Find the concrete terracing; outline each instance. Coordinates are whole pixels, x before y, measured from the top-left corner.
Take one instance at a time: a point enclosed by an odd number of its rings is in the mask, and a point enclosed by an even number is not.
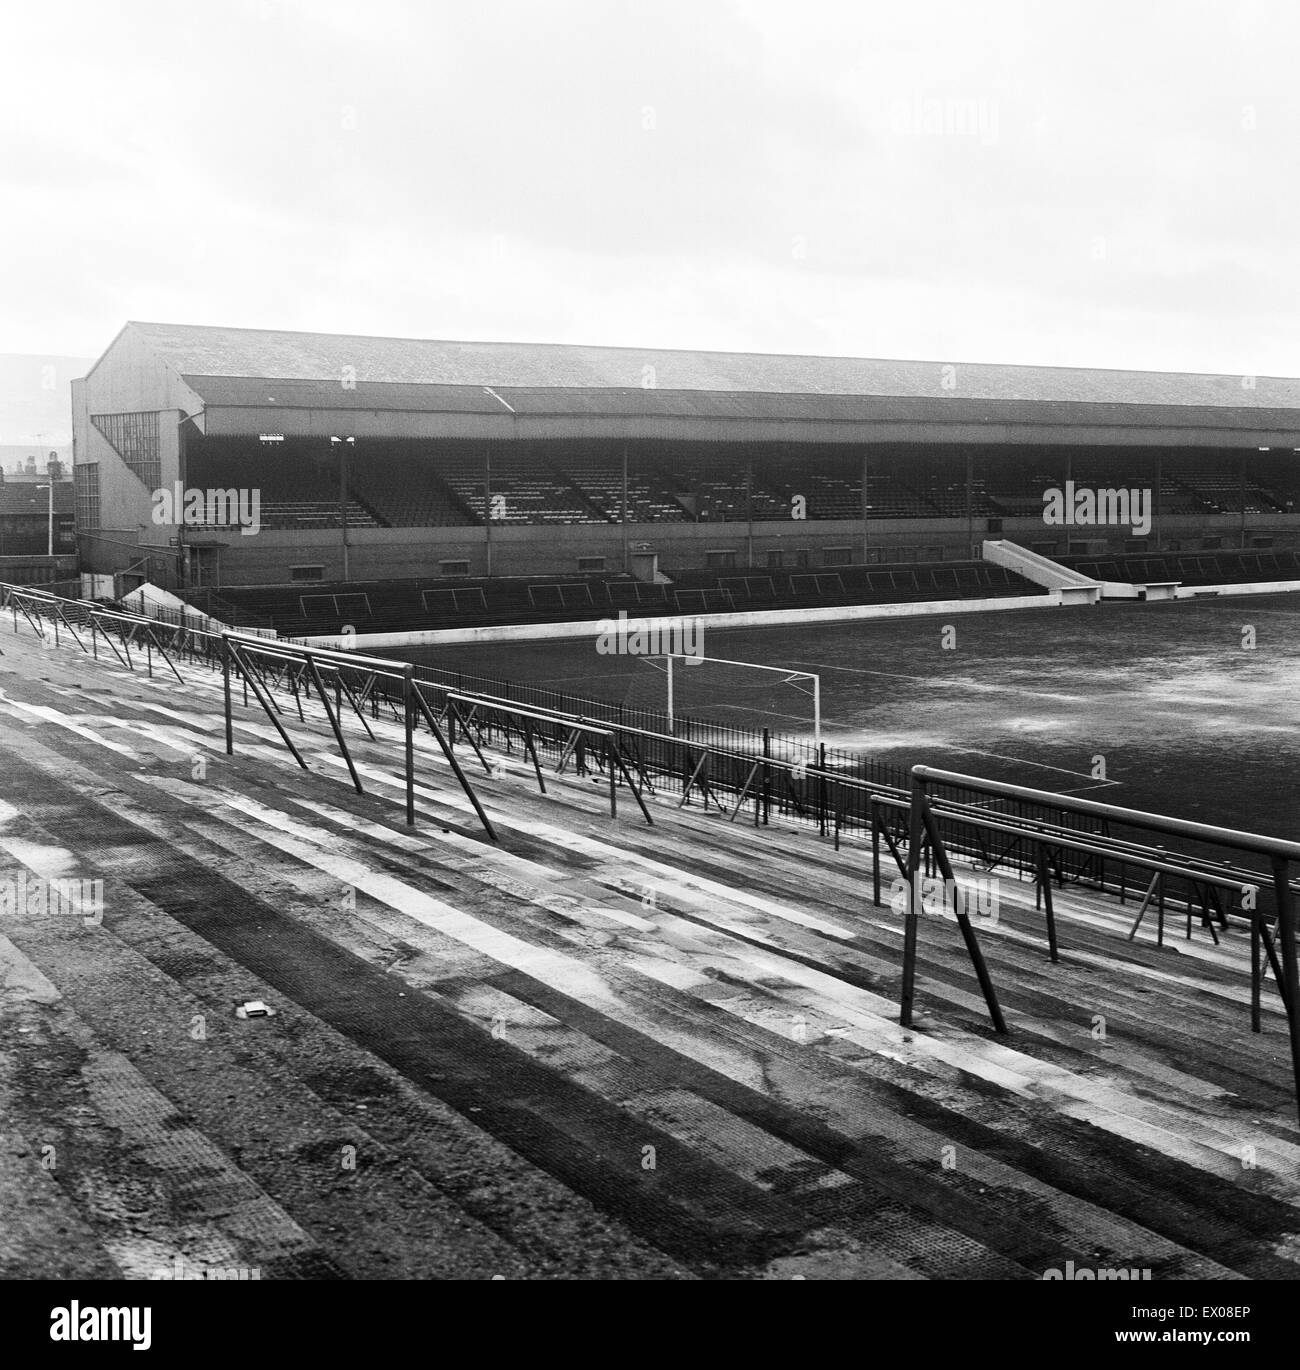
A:
[[[1070,888],[1057,895],[1063,960],[1051,966],[1030,887],[1002,880],[1000,920],[980,933],[1013,1033],[995,1038],[955,927],[941,918],[923,919],[916,1027],[897,1026],[902,918],[870,903],[870,856],[856,843],[838,853],[806,832],[755,829],[655,801],[655,826],[607,815],[603,786],[558,776],[540,798],[515,757],[475,784],[503,840],[487,843],[445,766],[422,741],[417,829],[403,827],[399,758],[382,723],[378,743],[352,738],[367,795],[354,794],[320,716],[287,720],[312,768],[293,766],[265,715],[237,704],[235,758],[224,756],[219,678],[185,665],[186,684],[40,645],[23,623],[0,640],[0,880],[102,879],[103,919],[8,905],[0,935],[0,1276],[143,1275],[171,1266],[298,1277],[631,1278],[1035,1278],[1060,1267],[1150,1269],[1152,1278],[1300,1275],[1300,1148],[1281,1011],[1267,985],[1263,1036],[1250,1034],[1246,938],[1234,928],[1216,948],[1201,931],[1158,952],[1144,933],[1125,941],[1132,910]],[[240,1020],[235,1005],[260,998],[276,1016]]]

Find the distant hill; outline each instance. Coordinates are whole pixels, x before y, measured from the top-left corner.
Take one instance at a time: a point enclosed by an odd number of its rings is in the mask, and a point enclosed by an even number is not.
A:
[[[29,354],[0,354],[0,449],[4,466],[12,467],[9,449],[17,447],[39,454],[69,448],[71,443],[71,412],[70,381],[84,375],[93,363],[93,358]]]

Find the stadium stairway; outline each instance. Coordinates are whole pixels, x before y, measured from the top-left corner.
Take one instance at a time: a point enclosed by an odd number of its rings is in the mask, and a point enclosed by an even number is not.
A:
[[[1006,568],[1061,596],[1082,603],[1098,603],[1106,586],[1084,574],[1008,540],[986,540],[983,544],[983,555],[986,560]]]
[[[39,645],[25,629],[1,639],[0,879],[81,876],[105,881],[102,924],[15,907],[0,936],[0,1186],[19,1218],[0,1231],[0,1274],[144,1274],[175,1262],[282,1278],[1034,1278],[1064,1265],[1152,1270],[1152,1278],[1295,1278],[1300,1272],[1300,1146],[1278,1005],[1266,994],[1264,1036],[1250,1035],[1244,938],[1126,942],[1132,910],[1072,889],[1058,895],[1063,963],[1050,965],[1030,887],[1003,880],[1000,920],[980,933],[1013,1035],[992,1034],[956,929],[940,918],[924,923],[915,1027],[896,1023],[902,918],[870,903],[870,856],[857,841],[836,852],[812,835],[654,803],[655,827],[608,813],[604,783],[551,775],[542,798],[514,756],[473,781],[502,838],[488,843],[435,751],[421,739],[417,829],[403,826],[393,729],[352,739],[367,795],[355,794],[320,713],[287,720],[312,769],[294,767],[264,714],[236,708],[236,756],[224,756],[219,677],[185,665],[185,685]],[[240,1021],[233,1007],[262,998],[276,1016]]]

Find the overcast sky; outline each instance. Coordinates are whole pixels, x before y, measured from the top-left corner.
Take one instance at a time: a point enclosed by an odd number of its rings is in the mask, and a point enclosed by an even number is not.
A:
[[[443,338],[524,340],[1296,375],[1300,325],[1300,78],[1300,7],[1292,0],[980,0],[835,3],[812,0],[224,0],[219,3],[27,0],[7,5],[3,27],[0,351],[98,356],[127,318]]]

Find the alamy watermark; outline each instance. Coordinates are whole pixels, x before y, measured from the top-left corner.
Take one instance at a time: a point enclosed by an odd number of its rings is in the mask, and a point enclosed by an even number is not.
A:
[[[976,877],[963,880],[946,880],[936,877],[920,877],[921,913],[953,920],[959,915],[979,918],[989,924],[997,924],[1000,908],[999,881],[997,877]],[[895,913],[908,914],[910,905],[910,885],[903,877],[896,877],[891,886],[888,907]]]
[[[83,1306],[75,1299],[68,1304],[51,1309],[50,1339],[56,1341],[132,1342],[132,1350],[148,1350],[151,1345],[151,1308],[136,1306],[102,1307],[92,1305]]]
[[[60,878],[49,879],[31,875],[23,869],[17,876],[0,877],[0,919],[19,917],[59,917],[80,918],[88,925],[99,926],[103,921],[104,900],[102,879]]]
[[[626,611],[619,610],[618,620],[601,620],[597,625],[596,652],[602,655],[684,656],[692,664],[698,664],[704,657],[704,628],[698,618],[663,617],[646,620],[628,618]]]
[[[256,488],[186,488],[181,481],[175,481],[171,487],[162,487],[152,492],[152,520],[157,525],[197,527],[238,527],[242,536],[251,536],[260,532],[261,491]]]
[[[1153,506],[1152,491],[1148,488],[1112,488],[1096,489],[1078,486],[1072,481],[1066,481],[1064,487],[1051,487],[1044,491],[1043,522],[1050,526],[1131,526],[1136,536],[1146,536],[1151,530]]]
[[[940,137],[977,139],[982,146],[989,146],[997,141],[999,133],[999,104],[986,98],[917,96],[896,99],[878,109],[873,121],[875,131],[901,137]]]
[[[152,1280],[171,1281],[218,1280],[223,1281],[236,1281],[261,1280],[261,1268],[236,1266],[227,1267],[188,1263],[177,1255],[170,1266],[159,1267],[148,1277]]]
[[[1151,1268],[1102,1268],[1076,1267],[1072,1260],[1066,1262],[1065,1269],[1051,1268],[1042,1273],[1041,1280],[1089,1281],[1097,1280],[1108,1281],[1121,1281],[1152,1280],[1152,1272]]]

